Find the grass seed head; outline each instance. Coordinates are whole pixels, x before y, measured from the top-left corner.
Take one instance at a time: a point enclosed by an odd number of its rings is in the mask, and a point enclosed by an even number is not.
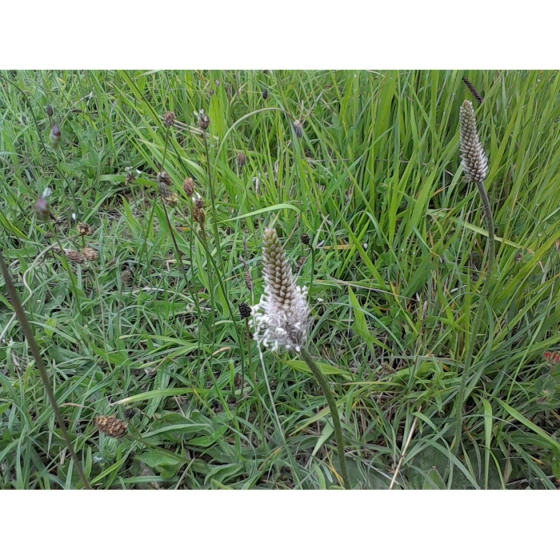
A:
[[[302,123],[298,120],[296,120],[295,122],[294,120],[293,126],[295,133],[298,138],[302,138],[303,134],[303,127]]]
[[[52,106],[49,104],[47,104],[46,107],[46,112],[49,117],[52,117],[54,113]]]
[[[459,119],[460,125],[460,148],[461,156],[466,175],[469,181],[474,182],[483,182],[487,175],[488,171],[488,161],[478,135],[476,121],[473,107],[471,101],[465,100],[460,109]]]
[[[102,432],[111,437],[116,438],[120,438],[124,437],[127,433],[127,425],[124,421],[119,419],[114,416],[100,416],[95,418],[94,422],[98,429]]]

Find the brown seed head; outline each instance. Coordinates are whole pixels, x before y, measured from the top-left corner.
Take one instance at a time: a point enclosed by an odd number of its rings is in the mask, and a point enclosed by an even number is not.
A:
[[[49,104],[47,104],[46,107],[46,112],[49,117],[52,117],[54,113],[52,106]]]
[[[195,208],[200,209],[204,208],[205,207],[205,203],[203,198],[201,197],[197,197],[196,199],[195,197],[194,204]]]
[[[119,419],[114,416],[100,416],[95,418],[94,422],[98,429],[102,432],[111,437],[118,438],[124,437],[127,433],[127,425],[124,421]]]
[[[172,180],[170,176],[164,171],[161,171],[157,176],[157,181],[160,185],[160,187],[162,183],[167,186],[171,186],[172,184]]]
[[[175,114],[171,111],[169,111],[165,113],[163,120],[165,126],[169,128],[170,127],[175,123]]]
[[[243,302],[239,304],[239,311],[242,318],[249,318],[251,315],[251,306],[244,302]]]
[[[247,159],[245,153],[242,152],[238,154],[236,160],[237,160],[237,164],[239,168],[243,168],[245,166]]]
[[[300,239],[301,239],[302,244],[310,246],[310,237],[308,234],[304,233],[305,234],[302,234]]]
[[[92,262],[97,260],[99,255],[98,251],[88,247],[82,249],[82,253],[87,260]]]
[[[199,225],[203,228],[204,228],[205,222],[205,213],[204,209],[200,207],[200,208],[195,205],[193,209],[193,218],[195,222],[199,223]]]
[[[162,198],[163,202],[168,206],[171,207],[175,207],[178,205],[179,199],[177,194],[175,193],[168,193],[170,194]]]
[[[66,253],[66,257],[70,260],[78,264],[82,264],[86,262],[86,258],[82,253],[72,250],[67,250]]]
[[[210,118],[204,113],[200,113],[199,120],[198,125],[199,123],[199,127],[203,130],[207,130],[209,128],[210,124]]]
[[[268,97],[268,93],[267,89],[263,89],[262,92],[262,96],[265,101]]]
[[[91,235],[93,231],[90,225],[86,223],[82,222],[79,222],[77,226],[78,234],[81,236],[87,236]]]
[[[297,137],[300,138],[303,136],[303,127],[302,123],[298,120],[295,120],[293,124],[294,130],[296,134]]]
[[[186,194],[189,198],[193,196],[195,192],[195,183],[193,179],[194,178],[188,177],[190,178],[186,178],[183,184],[183,188]]]

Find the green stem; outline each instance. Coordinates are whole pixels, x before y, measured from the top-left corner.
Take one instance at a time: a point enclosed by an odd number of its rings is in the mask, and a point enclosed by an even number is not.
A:
[[[203,132],[203,140],[205,149],[207,166],[209,188],[212,210],[212,223],[219,264],[221,270],[223,267],[223,263],[221,249],[221,242],[218,229],[218,218],[216,210],[215,196],[210,159],[207,137],[205,132]]]
[[[462,423],[463,419],[462,415],[464,402],[478,381],[481,373],[476,374],[469,389],[467,391],[467,384],[478,332],[490,289],[495,266],[495,236],[493,215],[489,198],[484,186],[484,182],[476,182],[482,202],[488,230],[488,240],[486,249],[488,268],[476,315],[472,324],[471,335],[467,351],[458,395],[456,403],[456,420],[457,422],[455,436],[451,448],[458,452],[460,447],[462,432]]]
[[[331,392],[327,381],[316,363],[306,349],[302,348],[300,351],[300,355],[309,367],[312,373],[315,377],[321,388],[325,396],[331,412],[338,451],[341,473],[345,489],[351,489],[347,471],[344,450],[344,443],[340,421],[335,401]]]

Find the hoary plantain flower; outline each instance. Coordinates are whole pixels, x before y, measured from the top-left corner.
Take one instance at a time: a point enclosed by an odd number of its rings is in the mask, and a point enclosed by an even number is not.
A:
[[[471,387],[467,393],[467,387],[474,350],[482,319],[487,309],[486,305],[495,267],[495,237],[493,213],[489,197],[484,185],[488,172],[488,161],[478,135],[474,111],[471,101],[465,100],[461,106],[459,115],[460,131],[460,151],[463,164],[468,181],[475,183],[479,192],[486,221],[488,232],[486,254],[487,252],[487,271],[480,297],[478,308],[471,326],[471,336],[464,360],[458,396],[456,402],[456,432],[451,447],[458,453],[461,448],[461,443],[463,420],[462,413],[463,405],[479,376],[476,379],[475,383],[471,382]]]
[[[466,175],[469,180],[476,183],[484,181],[488,172],[488,161],[478,135],[476,121],[473,107],[471,101],[465,100],[461,106],[459,115],[460,129],[460,148],[461,156]]]
[[[275,229],[267,228],[264,233],[263,246],[265,291],[259,303],[252,308],[251,324],[254,330],[254,338],[266,347],[274,351],[284,348],[299,353],[306,341],[308,335],[310,310],[307,301],[307,290],[297,285],[291,269]]]

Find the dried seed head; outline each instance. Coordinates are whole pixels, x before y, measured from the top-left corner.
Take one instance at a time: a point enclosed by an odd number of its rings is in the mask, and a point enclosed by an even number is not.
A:
[[[59,127],[56,122],[51,125],[50,136],[51,145],[54,147],[58,146],[60,142],[61,138],[61,132]]]
[[[199,120],[198,122],[199,126],[202,130],[206,130],[209,128],[210,124],[210,119],[202,110],[199,114]]]
[[[163,184],[167,186],[171,186],[172,184],[172,180],[170,176],[164,171],[161,171],[157,176],[157,181],[159,185]]]
[[[239,311],[242,318],[249,318],[251,315],[251,308],[247,303],[243,302],[239,304]]]
[[[247,160],[245,153],[242,152],[238,154],[236,159],[238,167],[242,169],[245,165]]]
[[[170,193],[170,194],[162,198],[163,202],[168,206],[171,207],[175,207],[178,205],[179,199],[177,194],[175,193]]]
[[[97,260],[99,255],[98,251],[88,247],[82,249],[82,251],[81,251],[83,255],[87,260],[92,262]]]
[[[165,205],[172,207],[176,207],[179,200],[177,194],[172,191],[163,181],[160,185],[160,190],[159,190],[161,198]]]
[[[466,175],[469,181],[474,182],[483,182],[487,175],[488,171],[488,161],[478,135],[474,111],[471,101],[465,100],[460,109],[459,119],[460,125],[460,148],[461,156]]]
[[[303,128],[302,124],[299,120],[295,120],[297,121],[294,121],[293,126],[295,133],[298,138],[301,138],[303,135]]]
[[[92,235],[93,231],[90,225],[86,223],[82,222],[79,222],[77,226],[78,234],[81,236],[87,236]]]
[[[195,192],[195,184],[194,179],[190,177],[185,179],[183,186],[184,191],[189,198],[193,196]]]
[[[46,107],[46,112],[49,117],[52,117],[54,113],[52,106],[49,104],[47,104]]]
[[[67,250],[66,253],[66,257],[70,260],[78,264],[82,264],[86,262],[86,258],[82,253],[72,250]]]
[[[170,127],[175,123],[175,114],[171,111],[169,111],[165,113],[163,120],[165,126],[169,128]]]
[[[310,246],[310,237],[308,234],[304,233],[305,234],[302,234],[300,239],[302,243],[303,244],[309,246]]]
[[[195,208],[200,209],[204,208],[205,206],[205,202],[203,198],[202,197],[198,197],[194,199],[194,204]]]
[[[133,275],[133,271],[129,268],[125,268],[121,275],[121,280],[122,284],[127,285],[132,281]]]
[[[275,350],[283,348],[299,352],[307,339],[309,327],[309,309],[306,297],[306,289],[297,286],[279,239],[274,229],[265,229],[263,241],[263,248],[265,292],[259,303],[252,308],[252,314],[251,323],[255,331],[255,339],[266,347]]]
[[[193,219],[203,228],[204,228],[205,222],[205,212],[203,208],[199,208],[195,206],[193,210]]]
[[[111,437],[116,438],[120,438],[124,437],[127,433],[127,425],[124,421],[119,419],[114,416],[100,416],[95,418],[94,422],[98,429],[102,432]]]

